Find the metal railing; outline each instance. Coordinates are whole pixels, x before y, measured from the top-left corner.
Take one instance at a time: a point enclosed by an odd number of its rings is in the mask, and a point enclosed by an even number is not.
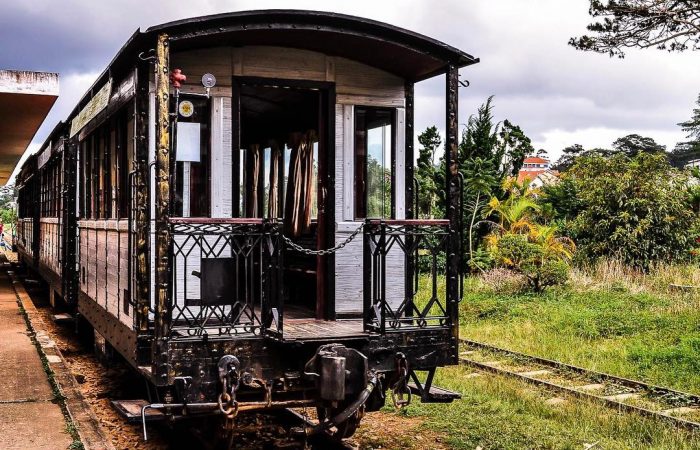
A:
[[[170,220],[172,230],[171,250],[172,266],[172,337],[203,337],[258,336],[267,335],[282,336],[282,266],[283,246],[280,223],[261,219],[238,219],[174,218]]]
[[[447,280],[444,274],[450,233],[449,220],[367,220],[364,229],[364,306],[364,330],[383,334],[389,331],[403,331],[430,328],[450,328],[453,320],[446,307],[446,288]],[[397,277],[404,285],[395,285]]]

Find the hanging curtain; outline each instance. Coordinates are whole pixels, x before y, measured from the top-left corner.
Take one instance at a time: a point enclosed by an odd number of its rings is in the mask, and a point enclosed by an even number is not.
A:
[[[311,222],[311,210],[314,198],[313,173],[313,146],[317,139],[313,130],[304,134],[294,133],[290,138],[290,146],[291,150],[285,209],[285,232],[288,236],[297,237],[309,230]]]
[[[281,163],[282,152],[279,147],[276,141],[271,141],[270,146],[271,150],[270,155],[269,184],[268,203],[268,218],[276,218],[280,216],[279,205],[280,202],[279,197],[279,174]]]
[[[246,217],[252,218],[261,217],[261,209],[259,203],[259,198],[262,165],[261,164],[261,150],[259,144],[251,144],[247,152],[246,165],[247,176],[246,197]]]

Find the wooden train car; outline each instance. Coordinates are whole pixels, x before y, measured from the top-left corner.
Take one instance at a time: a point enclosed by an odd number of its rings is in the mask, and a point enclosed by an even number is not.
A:
[[[178,21],[135,32],[67,118],[55,128],[40,151],[26,161],[18,178],[19,198],[18,251],[23,262],[38,271],[50,285],[52,294],[74,308],[107,342],[164,395],[155,407],[167,417],[215,415],[231,419],[240,411],[315,405],[321,413],[318,430],[333,429],[342,437],[352,434],[364,412],[380,409],[388,389],[399,407],[413,391],[424,401],[450,401],[454,396],[431,385],[436,367],[458,363],[458,302],[460,298],[460,182],[457,169],[457,131],[458,69],[479,61],[466,53],[422,35],[374,21],[324,12],[274,10],[231,13]],[[446,76],[446,195],[449,207],[444,220],[417,220],[414,177],[414,83],[438,75]]]

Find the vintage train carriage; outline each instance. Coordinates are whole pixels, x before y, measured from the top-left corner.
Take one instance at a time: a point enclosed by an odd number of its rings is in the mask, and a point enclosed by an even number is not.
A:
[[[75,260],[68,260],[75,253],[68,250],[74,247],[75,239],[64,245],[67,226],[75,222],[75,209],[69,206],[76,203],[75,180],[65,180],[64,165],[72,166],[72,162],[65,163],[64,145],[66,138],[66,123],[60,122],[52,131],[38,152],[27,159],[17,177],[18,199],[18,219],[16,248],[21,261],[39,273],[52,287],[50,301],[55,304],[55,295],[64,296],[65,283],[75,278],[73,269],[65,272],[65,269],[74,267]],[[72,185],[73,193],[62,192]],[[75,233],[74,226],[71,231]]]
[[[449,393],[431,386],[435,367],[457,363],[461,195],[456,159],[458,68],[479,62],[470,55],[422,35],[374,21],[331,13],[275,10],[233,13],[178,21],[135,33],[36,157],[27,160],[20,176],[20,249],[24,261],[37,267],[58,294],[81,314],[107,342],[166,395],[163,403],[151,405],[169,415],[221,413],[232,418],[238,411],[312,404],[322,409],[323,428],[336,426],[343,437],[352,433],[363,411],[379,409],[389,388],[397,402],[407,394],[409,377],[422,401],[449,401]],[[414,83],[440,74],[446,77],[446,195],[449,207],[444,220],[418,220],[415,212],[413,100]]]

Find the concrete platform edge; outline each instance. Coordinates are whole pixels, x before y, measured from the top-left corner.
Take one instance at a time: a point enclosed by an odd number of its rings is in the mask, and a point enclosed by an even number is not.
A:
[[[43,325],[43,319],[39,314],[29,296],[21,283],[13,272],[8,271],[7,275],[11,281],[20,306],[33,334],[33,338],[43,363],[50,368],[49,381],[53,389],[58,388],[62,407],[68,415],[67,425],[72,435],[71,424],[75,427],[75,432],[85,450],[116,450],[100,427],[98,419],[80,392],[77,382],[70,371],[62,354],[50,338]],[[74,448],[81,448],[78,444]]]

